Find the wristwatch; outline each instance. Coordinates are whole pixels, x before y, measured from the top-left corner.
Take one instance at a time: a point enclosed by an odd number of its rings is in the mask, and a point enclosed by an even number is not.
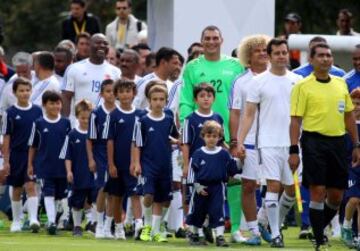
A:
[[[357,142],[353,144],[353,148],[360,148],[360,142]]]

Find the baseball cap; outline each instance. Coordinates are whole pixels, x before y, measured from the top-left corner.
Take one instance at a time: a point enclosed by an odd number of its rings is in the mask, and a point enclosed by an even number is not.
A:
[[[288,13],[285,17],[284,20],[286,21],[301,22],[301,18],[297,13],[291,12],[292,13]]]

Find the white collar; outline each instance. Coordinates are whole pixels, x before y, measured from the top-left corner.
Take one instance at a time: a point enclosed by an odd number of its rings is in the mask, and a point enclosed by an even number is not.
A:
[[[210,150],[208,149],[204,146],[202,146],[201,149],[202,151],[208,154],[216,154],[220,152],[221,151],[221,147],[217,146],[217,148],[216,146],[214,150]]]

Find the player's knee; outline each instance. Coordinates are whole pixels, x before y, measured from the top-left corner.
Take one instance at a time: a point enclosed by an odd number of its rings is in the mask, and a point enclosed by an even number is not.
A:
[[[256,191],[256,182],[253,181],[243,180],[242,187],[242,192],[243,196],[246,195],[254,195]]]
[[[145,197],[144,198],[143,203],[145,207],[150,207],[153,203],[153,195],[147,194],[143,196]]]

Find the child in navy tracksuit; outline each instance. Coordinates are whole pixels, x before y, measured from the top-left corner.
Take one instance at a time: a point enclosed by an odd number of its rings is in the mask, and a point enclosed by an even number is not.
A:
[[[59,158],[62,146],[64,143],[66,136],[71,129],[70,121],[66,118],[61,117],[60,112],[62,105],[61,97],[59,93],[52,91],[46,91],[42,97],[42,103],[45,113],[43,117],[38,119],[34,122],[31,134],[29,140],[29,151],[28,172],[29,178],[34,177],[34,174],[43,181],[42,188],[42,194],[44,194],[44,201],[46,212],[48,219],[48,233],[52,235],[56,233],[57,228],[55,222],[56,215],[55,200],[61,200],[67,197],[67,185],[65,165],[64,160]]]
[[[78,125],[73,129],[71,130],[66,139],[60,155],[60,159],[65,159],[65,163],[68,181],[71,185],[71,190],[69,200],[69,204],[72,208],[72,215],[74,224],[73,233],[74,236],[82,236],[82,230],[81,226],[82,218],[82,209],[84,209],[85,202],[90,205],[96,201],[96,192],[94,178],[94,174],[90,171],[86,151],[86,145],[88,125],[90,114],[92,110],[92,105],[90,101],[82,100],[75,106],[75,115],[78,121]]]
[[[211,120],[204,123],[200,136],[205,140],[205,145],[194,152],[191,159],[191,167],[194,173],[194,189],[190,203],[189,214],[186,223],[190,225],[194,226],[194,240],[197,236],[197,228],[201,228],[207,215],[209,216],[209,226],[216,229],[216,245],[223,247],[228,246],[224,238],[224,222],[225,184],[230,176],[240,173],[237,163],[226,150],[221,147],[217,146],[218,142],[222,138],[223,132],[221,125],[215,121]]]

